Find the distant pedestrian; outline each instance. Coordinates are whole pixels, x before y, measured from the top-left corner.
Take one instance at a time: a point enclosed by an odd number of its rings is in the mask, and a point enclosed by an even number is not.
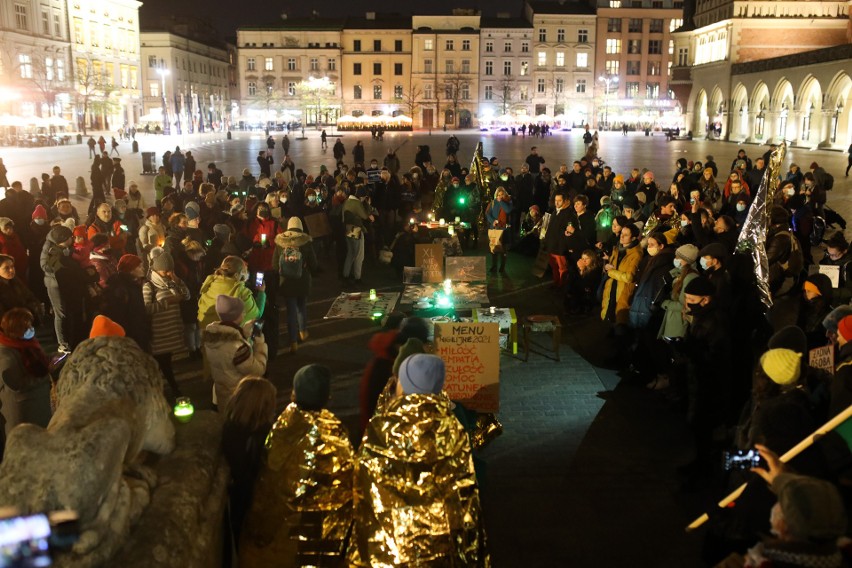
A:
[[[106,145],[106,141],[104,137],[103,136],[99,136],[99,140],[98,138],[97,143],[98,144],[100,153],[103,154],[105,151]]]
[[[275,145],[275,141],[273,136],[269,135],[266,141],[268,150],[271,152],[274,151]]]
[[[850,168],[852,168],[852,145],[851,143],[847,151],[848,153],[848,164],[845,172],[845,176],[848,177]]]
[[[285,156],[289,154],[290,145],[290,141],[288,135],[286,134],[282,137],[281,146],[284,152]],[[289,130],[289,122],[288,124],[288,132]]]
[[[110,154],[111,156],[114,151],[115,154],[120,156],[120,154],[118,150],[119,146],[119,143],[114,136],[111,139],[111,149]]]
[[[327,135],[325,130],[323,129],[321,133],[321,146],[323,150],[327,150]]]
[[[0,157],[0,187],[5,187],[3,188],[9,187],[9,183],[7,175],[8,171],[3,161]]]
[[[184,173],[186,160],[179,147],[177,147],[170,157],[171,169],[175,179],[175,187],[180,187],[181,179]]]
[[[95,149],[95,147],[97,143],[94,138],[90,136],[87,142],[87,145],[89,149],[89,158],[93,158],[96,154]]]
[[[336,162],[341,162],[346,153],[345,148],[341,140],[339,138],[333,147],[333,155]]]

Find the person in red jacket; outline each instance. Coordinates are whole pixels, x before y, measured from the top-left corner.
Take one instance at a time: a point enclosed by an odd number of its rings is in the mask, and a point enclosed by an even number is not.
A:
[[[267,302],[262,319],[264,323],[265,335],[268,348],[268,360],[267,373],[269,373],[269,366],[277,355],[279,330],[279,312],[277,302],[278,298],[279,278],[278,267],[273,265],[273,257],[275,250],[275,236],[282,231],[277,220],[273,218],[268,204],[262,201],[257,204],[255,211],[255,217],[246,224],[246,234],[253,244],[247,261],[249,270],[249,285],[254,284],[257,273],[263,273],[267,296]]]
[[[26,248],[15,231],[14,223],[11,218],[4,217],[0,217],[0,253],[12,256],[15,260],[15,268],[17,276],[26,283],[29,264],[28,260],[28,256]]]

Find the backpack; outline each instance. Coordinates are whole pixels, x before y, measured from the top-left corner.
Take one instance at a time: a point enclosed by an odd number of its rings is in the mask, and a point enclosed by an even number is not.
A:
[[[825,191],[829,191],[833,189],[834,180],[833,176],[829,173],[825,171],[824,177],[824,181],[823,188]]]
[[[281,277],[295,279],[301,278],[304,264],[302,254],[298,247],[285,247],[281,254],[279,262],[279,272]]]
[[[813,219],[813,227],[809,239],[810,244],[815,247],[820,245],[823,241],[826,229],[826,222],[824,218],[820,216],[815,216]]]

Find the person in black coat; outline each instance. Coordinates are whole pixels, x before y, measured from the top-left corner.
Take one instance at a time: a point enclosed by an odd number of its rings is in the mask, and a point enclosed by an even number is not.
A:
[[[573,221],[574,216],[569,206],[565,195],[558,191],[554,196],[555,210],[551,215],[543,243],[545,249],[549,255],[549,263],[551,267],[554,287],[559,288],[563,287],[567,281],[569,272],[567,255],[568,251],[568,224]]]
[[[118,272],[109,277],[103,294],[104,304],[104,314],[124,328],[126,336],[134,340],[144,352],[150,353],[151,347],[151,326],[139,322],[147,322],[148,317],[143,298],[142,285],[145,275],[141,259],[135,255],[127,254],[122,256],[118,263]]]
[[[121,161],[120,158],[113,158],[114,163],[111,181],[111,187],[115,189],[119,189],[124,190],[126,185],[125,178],[125,172],[121,165]]]

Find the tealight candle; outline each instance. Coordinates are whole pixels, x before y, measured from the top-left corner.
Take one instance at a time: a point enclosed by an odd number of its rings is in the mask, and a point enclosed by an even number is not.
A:
[[[262,245],[265,245],[267,241],[267,234],[264,233],[260,235],[260,240]]]
[[[376,289],[370,289],[369,293],[369,297],[370,301],[376,301],[377,299],[377,294]]]
[[[495,315],[496,313],[496,307],[492,306],[489,309],[489,311],[491,315]]]
[[[456,216],[455,219],[455,223],[458,224],[461,222],[460,217]]]
[[[194,413],[194,408],[189,397],[177,397],[173,411],[174,415],[177,420],[182,423],[186,423],[190,421]]]
[[[443,218],[442,217],[439,221],[439,225],[442,226],[446,225],[446,220]]]
[[[453,227],[451,224],[448,228],[448,234],[451,236],[453,236],[455,232]]]
[[[446,294],[450,294],[452,291],[452,281],[449,279],[445,279],[443,283],[443,287],[444,291]]]

